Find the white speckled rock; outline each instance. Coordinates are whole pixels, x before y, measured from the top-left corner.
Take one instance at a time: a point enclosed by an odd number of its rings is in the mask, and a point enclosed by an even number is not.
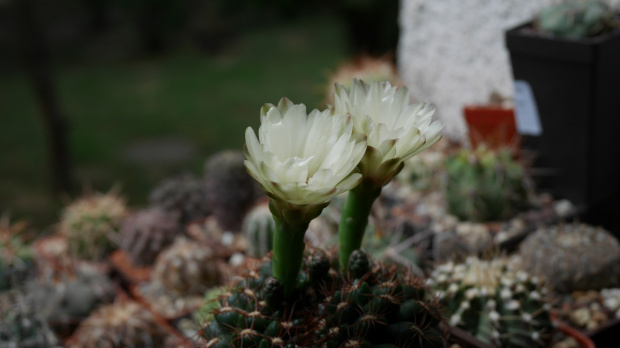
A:
[[[402,78],[414,97],[419,100],[432,102],[438,106],[438,116],[445,121],[445,133],[453,138],[464,139],[467,131],[462,114],[463,105],[486,103],[491,92],[496,91],[506,97],[513,97],[512,79],[508,53],[504,45],[504,30],[533,18],[540,8],[558,0],[403,0],[399,19],[401,31],[398,53],[399,69]],[[616,8],[620,7],[620,0],[611,0],[607,2]]]

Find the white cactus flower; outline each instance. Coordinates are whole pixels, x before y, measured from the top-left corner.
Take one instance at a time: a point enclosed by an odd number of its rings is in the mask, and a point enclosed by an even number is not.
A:
[[[402,168],[403,162],[436,143],[441,137],[440,132],[444,124],[439,120],[432,121],[432,117],[435,111],[435,107],[429,104],[423,103],[409,104],[409,90],[405,87],[396,88],[388,82],[374,82],[369,85],[360,80],[354,79],[349,90],[337,83],[334,98],[336,112],[351,115],[354,121],[354,132],[368,136],[368,148],[360,166],[363,176],[372,178],[382,185],[387,184]]]
[[[319,111],[314,110],[307,114],[305,104],[295,104],[286,98],[282,98],[277,106],[266,104],[261,108],[261,123],[258,133],[258,138],[251,127],[247,128],[245,134],[246,141],[245,150],[246,160],[245,165],[250,175],[257,180],[267,194],[274,200],[298,206],[323,204],[329,201],[332,197],[355,187],[361,181],[361,174],[353,172],[366,151],[366,142],[353,135],[353,120],[348,116],[334,114],[332,110]]]

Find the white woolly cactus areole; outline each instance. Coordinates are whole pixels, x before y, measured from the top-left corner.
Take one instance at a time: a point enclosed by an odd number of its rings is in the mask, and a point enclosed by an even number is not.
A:
[[[463,263],[457,264],[449,262],[436,268],[427,282],[435,291],[446,310],[444,314],[450,325],[461,327],[483,341],[505,347],[544,347],[552,329],[549,313],[550,305],[543,300],[546,289],[540,286],[538,279],[530,276],[525,272],[516,270],[505,257],[488,261],[470,257]]]

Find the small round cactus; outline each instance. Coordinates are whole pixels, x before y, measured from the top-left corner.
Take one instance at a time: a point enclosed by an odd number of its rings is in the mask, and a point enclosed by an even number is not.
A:
[[[247,172],[244,165],[245,158],[242,152],[238,151],[222,151],[211,156],[207,161],[205,167],[205,178],[207,190],[207,203],[218,223],[226,230],[237,232],[240,230],[244,215],[257,200],[264,196],[260,191],[259,185]]]
[[[445,316],[451,326],[460,327],[482,341],[504,347],[546,347],[553,329],[549,311],[551,306],[544,299],[546,291],[537,278],[529,275],[523,271],[517,271],[506,259],[482,260],[470,256],[464,263],[457,264],[449,262],[436,268],[427,282],[436,292],[443,306]]]
[[[60,233],[66,236],[70,254],[82,259],[93,261],[102,261],[118,244],[118,232],[127,212],[124,199],[112,191],[106,194],[97,193],[89,195],[72,203],[64,209],[60,223]]]
[[[185,295],[194,295],[203,296],[205,292],[209,288],[217,285],[221,282],[222,276],[217,263],[217,257],[214,251],[207,247],[183,238],[178,238],[169,248],[165,250],[158,256],[154,269],[153,278],[160,283],[169,291],[173,293]]]
[[[121,229],[120,248],[126,252],[134,264],[139,266],[152,265],[160,252],[168,246],[173,243],[176,237],[182,234],[183,228],[179,222],[178,213],[167,211],[159,207],[154,207],[139,211],[127,218]]]
[[[167,211],[178,214],[179,222],[184,225],[192,221],[204,218],[209,212],[206,200],[206,189],[204,184],[205,183],[191,175],[188,174],[166,179],[159,184],[151,193],[149,197],[151,204],[158,206]]]
[[[571,224],[557,225],[546,228],[541,228],[531,235],[520,245],[521,267],[525,271],[543,278],[554,291],[562,293],[568,293],[578,290],[597,290],[607,287],[613,287],[619,285],[620,263],[620,244],[610,233],[601,228],[597,228],[584,224]]]
[[[582,38],[596,36],[613,28],[614,11],[609,5],[602,1],[594,0],[568,0],[561,3],[550,6],[540,11],[537,21],[538,25],[543,31],[562,38]]]
[[[100,307],[81,323],[74,334],[73,341],[69,348],[104,348],[127,347],[164,347],[167,334],[157,323],[152,313],[136,302],[119,302]]]
[[[273,242],[273,237],[275,226],[275,222],[267,204],[259,204],[250,210],[243,222],[242,231],[248,242],[248,254],[253,257],[262,258],[269,252],[272,250]]]
[[[445,343],[444,332],[438,327],[441,319],[437,303],[430,297],[420,280],[380,264],[372,264],[365,253],[357,251],[352,253],[350,265],[351,275],[347,277],[330,266],[338,261],[330,260],[323,252],[313,251],[305,255],[293,297],[284,301],[282,283],[271,275],[271,266],[268,260],[256,270],[250,271],[246,278],[230,288],[221,296],[219,308],[213,311],[213,320],[202,330],[208,347],[351,347],[377,347],[381,346],[400,347],[443,347]]]
[[[505,150],[496,152],[482,147],[473,151],[464,149],[456,155],[447,158],[445,165],[447,174],[446,187],[446,196],[449,212],[463,220],[481,222],[501,220],[507,219],[514,215],[527,204],[527,196],[524,184],[525,176],[523,167],[517,162],[513,160],[509,151]]]

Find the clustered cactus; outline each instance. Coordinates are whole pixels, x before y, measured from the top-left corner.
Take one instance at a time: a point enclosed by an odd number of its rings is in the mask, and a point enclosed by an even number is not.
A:
[[[515,214],[526,205],[527,200],[524,169],[520,164],[512,159],[511,153],[507,150],[492,151],[484,147],[480,147],[475,150],[463,149],[457,154],[446,159],[445,166],[447,177],[445,185],[447,203],[449,212],[463,220],[479,222],[493,221],[507,219]]]
[[[18,235],[22,232],[26,225],[25,223],[19,223],[11,224],[8,214],[0,217],[0,291],[8,290],[18,283],[20,283],[32,273],[33,257],[31,249],[28,245],[24,244]]]
[[[275,228],[275,222],[267,204],[259,204],[250,210],[244,219],[242,227],[242,232],[246,238],[248,243],[248,255],[258,258],[261,258],[267,255],[267,253],[271,251],[273,246],[273,236]]]
[[[204,182],[189,174],[185,174],[163,180],[150,194],[149,199],[152,204],[160,207],[167,211],[177,214],[180,223],[184,225],[192,221],[204,218],[209,212],[206,199],[206,188]]]
[[[183,238],[178,238],[170,247],[162,252],[158,257],[155,264],[153,272],[153,279],[160,283],[169,291],[176,294],[202,296],[208,288],[220,284],[222,277],[217,262],[217,256],[213,250],[208,247]]]
[[[584,224],[577,223],[571,224],[556,225],[546,228],[541,228],[529,236],[520,246],[519,253],[521,257],[521,268],[528,272],[544,279],[553,290],[560,293],[568,293],[578,290],[594,290],[609,287],[613,287],[619,284],[618,274],[620,274],[620,245],[616,238],[602,228],[597,228]]]
[[[69,348],[105,348],[128,347],[164,347],[167,333],[157,322],[152,313],[136,302],[126,301],[128,302],[118,302],[100,307],[89,317],[80,324],[75,333]]]
[[[595,0],[569,0],[543,9],[539,14],[537,22],[539,26],[543,31],[559,37],[568,38],[579,38],[592,37],[613,29],[614,12],[612,8],[603,1]]]
[[[72,203],[64,209],[60,223],[60,233],[67,237],[68,251],[77,258],[93,261],[100,261],[118,245],[118,232],[127,213],[124,199],[113,191],[106,194],[94,193]]]
[[[456,264],[449,262],[436,268],[427,282],[435,290],[443,306],[444,314],[451,326],[462,328],[482,341],[502,347],[546,347],[553,329],[549,312],[550,306],[545,300],[546,290],[538,279],[514,268],[506,259],[500,258],[488,261],[470,257],[464,263]]]
[[[223,229],[235,232],[240,230],[243,217],[247,211],[259,198],[263,197],[257,184],[246,171],[244,164],[244,156],[242,152],[238,151],[222,151],[211,156],[207,161],[205,165],[205,177],[207,192],[207,203],[213,215]]]
[[[397,274],[398,270],[378,264],[372,265],[365,253],[357,251],[352,254],[349,264],[350,277],[346,277],[330,266],[332,262],[321,251],[308,252],[304,260],[297,284],[290,299],[284,301],[281,282],[271,276],[271,265],[268,260],[258,270],[249,272],[246,278],[228,290],[220,299],[220,306],[213,313],[213,320],[202,330],[208,347],[364,347],[444,347],[444,333],[439,326],[441,319],[437,304],[429,295],[419,279]]]
[[[183,233],[183,227],[179,222],[178,213],[164,210],[160,207],[153,207],[136,212],[128,218],[127,218],[121,229],[120,240],[120,248],[126,252],[133,263],[139,266],[152,265],[159,253],[174,242],[175,238]]]

